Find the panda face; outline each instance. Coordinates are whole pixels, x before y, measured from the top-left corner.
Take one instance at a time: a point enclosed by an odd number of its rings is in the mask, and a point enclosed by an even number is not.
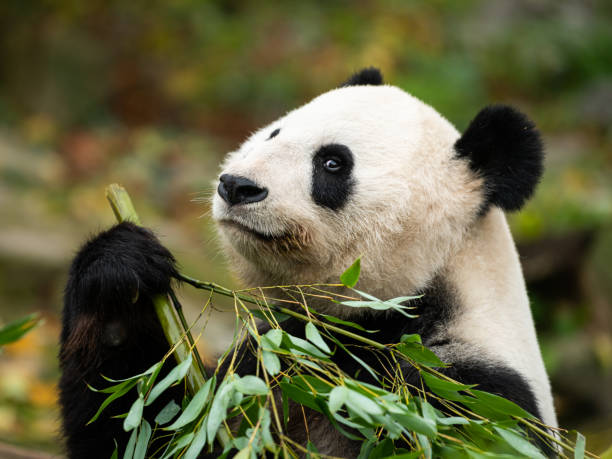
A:
[[[431,108],[398,88],[390,86],[352,86],[331,90],[252,135],[238,150],[229,154],[223,165],[213,202],[213,216],[219,226],[221,239],[241,277],[250,282],[266,284],[322,282],[335,282],[342,271],[361,255],[364,268],[360,285],[371,283],[371,292],[376,293],[377,287],[397,281],[406,286],[420,287],[434,274],[476,215],[483,199],[482,182],[469,168],[467,161],[457,160],[453,145],[459,136],[455,128]]]

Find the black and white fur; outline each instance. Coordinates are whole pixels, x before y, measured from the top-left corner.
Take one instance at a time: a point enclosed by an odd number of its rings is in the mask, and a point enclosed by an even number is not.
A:
[[[381,330],[372,338],[384,343],[397,342],[403,333],[418,333],[440,358],[452,364],[445,372],[455,378],[511,399],[552,426],[557,426],[550,388],[538,346],[519,260],[503,211],[518,210],[532,194],[542,172],[542,145],[536,128],[524,115],[507,106],[490,106],[480,111],[463,135],[432,108],[398,88],[383,84],[379,70],[368,68],[352,76],[344,85],[320,96],[255,133],[223,163],[212,210],[225,249],[238,276],[249,285],[278,285],[335,282],[345,268],[362,255],[361,289],[384,299],[423,292],[417,319],[313,303],[313,307]],[[100,372],[113,378],[140,371],[161,358],[167,347],[151,313],[150,295],[167,290],[175,269],[172,257],[148,231],[123,223],[101,234],[84,246],[74,262],[66,292],[61,354],[62,378],[59,386],[69,457],[92,457],[94,451],[107,458],[113,448],[113,438],[125,443],[120,422],[106,418],[84,427],[100,402],[99,396],[85,389],[85,382],[98,386]],[[290,429],[298,441],[306,442],[305,431],[323,454],[350,457],[358,455],[358,447],[336,431],[316,413],[307,411],[309,430],[303,428],[302,414],[293,418]],[[333,359],[351,375],[358,370],[352,359],[338,351]],[[303,324],[288,320],[281,325],[296,336],[303,332]],[[256,370],[252,357],[245,357],[239,369],[243,374]],[[376,368],[379,359],[363,350],[361,357]],[[417,375],[406,365],[406,380],[416,382]],[[121,405],[110,415],[127,411]]]

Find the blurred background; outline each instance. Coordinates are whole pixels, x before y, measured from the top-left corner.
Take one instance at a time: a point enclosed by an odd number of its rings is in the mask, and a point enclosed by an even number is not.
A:
[[[273,2],[238,1],[2,0],[0,9],[0,324],[38,310],[46,322],[19,343],[6,347],[0,358],[0,441],[59,452],[55,383],[58,377],[56,357],[62,289],[71,257],[86,237],[115,222],[104,196],[104,185],[119,181],[129,190],[144,223],[153,228],[179,259],[185,273],[231,286],[236,285],[228,274],[207,215],[211,183],[223,154],[237,147],[251,131],[338,84],[361,66],[380,66],[387,82],[400,86],[435,107],[462,130],[482,106],[495,102],[512,103],[534,119],[543,132],[548,154],[546,173],[534,201],[510,220],[519,246],[561,425],[587,434],[587,448],[599,453],[612,442],[612,2],[601,0],[403,1]],[[227,343],[223,324],[231,321],[231,313],[220,313],[204,340],[204,351],[210,354]],[[183,288],[184,302],[196,311],[205,295]]]

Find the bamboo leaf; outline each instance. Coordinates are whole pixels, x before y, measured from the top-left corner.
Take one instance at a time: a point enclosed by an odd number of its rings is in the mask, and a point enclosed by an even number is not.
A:
[[[336,413],[342,406],[346,401],[348,397],[348,392],[345,386],[337,386],[330,392],[329,396],[328,407],[331,413]]]
[[[282,341],[283,335],[283,331],[279,329],[271,329],[261,338],[266,338],[271,348],[275,350],[279,349]]]
[[[267,372],[272,376],[274,376],[279,373],[281,368],[280,361],[278,357],[275,353],[263,350],[262,353],[262,358],[264,366]]]
[[[507,443],[511,447],[518,452],[530,458],[534,458],[545,459],[545,456],[541,453],[539,449],[523,437],[509,430],[495,426],[494,429]]]
[[[511,401],[491,393],[478,390],[471,390],[471,393],[479,400],[485,404],[489,408],[502,414],[526,418],[533,418],[533,416],[521,407]]]
[[[340,280],[343,285],[350,288],[354,287],[358,281],[360,273],[360,268],[361,268],[360,264],[361,258],[357,258],[353,264],[340,276]]]
[[[173,384],[182,380],[186,375],[192,363],[192,356],[190,354],[185,361],[182,362],[171,370],[158,384],[154,386],[146,400],[145,405],[148,406],[154,402],[161,394]]]
[[[150,424],[144,419],[139,429],[139,430],[134,451],[133,459],[144,459],[146,454],[147,448],[152,432]]]
[[[341,325],[344,325],[350,327],[369,333],[374,333],[378,331],[379,330],[366,330],[365,328],[358,324],[350,321],[346,321],[330,315],[322,314],[320,315],[330,322]]]
[[[169,451],[163,455],[161,459],[167,459],[172,457],[179,451],[191,443],[194,437],[194,432],[190,432],[178,438],[173,448]]]
[[[586,443],[584,435],[578,432],[576,432],[576,438],[574,455],[574,459],[582,459],[584,458],[585,450],[585,443]]]
[[[209,443],[212,443],[216,433],[225,418],[232,396],[235,391],[234,380],[226,380],[221,385],[212,402],[210,410],[207,417],[207,436]]]
[[[206,381],[206,382],[193,398],[176,421],[164,429],[173,430],[177,430],[195,420],[206,404],[212,387],[216,378],[214,376]]]
[[[137,429],[133,429],[132,433],[129,438],[123,458],[124,459],[131,459],[133,458],[137,437]]]
[[[253,375],[248,375],[241,377],[236,377],[234,384],[235,388],[240,392],[246,395],[267,395],[269,391],[268,387],[264,381],[258,377]]]
[[[180,408],[173,399],[158,413],[155,419],[155,423],[160,424],[158,425],[163,425],[167,423],[173,419],[180,410]]]
[[[18,340],[29,331],[41,323],[37,314],[31,314],[7,324],[0,329],[0,347]]]
[[[327,344],[323,339],[316,327],[310,322],[308,322],[305,327],[305,334],[307,339],[314,344],[320,349],[328,354],[331,354],[331,350]]]
[[[197,459],[200,453],[206,444],[207,434],[206,423],[203,422],[196,433],[191,444],[185,453],[184,459]]]
[[[142,419],[143,410],[144,406],[144,399],[139,396],[134,402],[131,407],[126,418],[125,419],[123,425],[123,429],[127,432],[137,427],[140,423]]]
[[[137,380],[128,380],[122,388],[113,392],[110,396],[105,399],[94,416],[87,422],[87,426],[96,420],[97,420],[100,415],[108,405],[118,398],[124,395],[128,392],[137,384]]]

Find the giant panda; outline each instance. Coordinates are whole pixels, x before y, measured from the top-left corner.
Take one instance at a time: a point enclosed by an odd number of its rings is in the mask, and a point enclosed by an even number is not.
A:
[[[384,84],[380,71],[370,67],[355,74],[341,86],[323,94],[253,134],[240,148],[229,154],[221,167],[212,206],[223,248],[236,274],[249,286],[331,283],[359,256],[363,257],[359,288],[381,298],[420,294],[424,296],[415,302],[419,318],[411,319],[386,311],[373,311],[320,303],[311,307],[379,330],[372,338],[384,343],[397,343],[403,333],[420,333],[425,344],[451,366],[441,371],[456,379],[511,399],[552,427],[557,425],[551,391],[538,345],[519,259],[503,211],[517,211],[533,193],[542,172],[543,153],[541,139],[532,121],[511,107],[498,105],[481,109],[462,135],[434,109],[397,87]],[[123,222],[87,241],[74,259],[66,288],[60,356],[60,400],[68,457],[110,457],[115,440],[122,448],[127,440],[119,421],[110,416],[127,412],[129,400],[120,400],[92,425],[86,425],[103,398],[85,385],[102,386],[101,374],[116,378],[134,375],[160,359],[169,349],[151,306],[151,296],[168,291],[176,272],[174,259],[149,230]],[[318,413],[307,411],[309,437],[322,454],[356,458],[360,447],[335,431]],[[345,371],[354,374],[358,367],[345,353],[337,352],[333,358]],[[297,441],[305,442],[302,416],[295,416],[289,431]],[[179,386],[157,402],[144,417],[154,416],[169,398],[183,396]],[[243,374],[255,371],[253,358],[245,355],[238,370]],[[304,326],[289,319],[281,326],[299,337]],[[365,351],[359,356],[374,367],[380,363]],[[408,383],[418,377],[407,364],[404,373]]]

